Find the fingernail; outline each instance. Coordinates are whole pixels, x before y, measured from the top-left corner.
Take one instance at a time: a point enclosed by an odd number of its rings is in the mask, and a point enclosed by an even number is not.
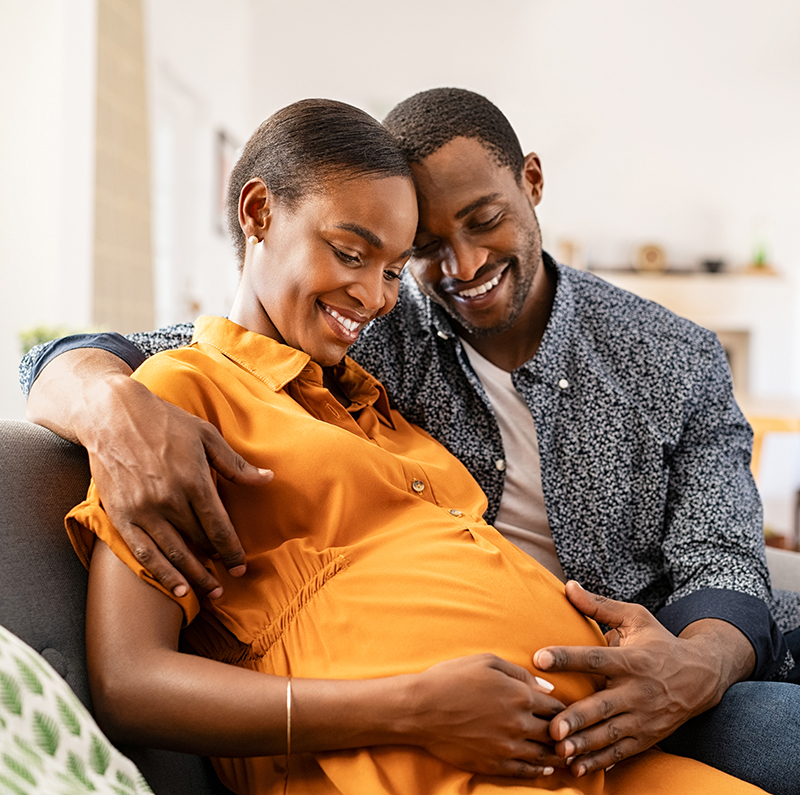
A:
[[[219,586],[208,593],[208,598],[214,600],[218,599],[223,594],[223,587]]]
[[[548,681],[540,677],[536,676],[535,675],[535,679],[538,685],[543,689],[548,692],[550,692],[554,689],[554,685]]]
[[[575,744],[571,741],[567,741],[564,746],[564,752],[568,759],[569,764],[570,759],[574,759],[574,754],[576,749]]]
[[[246,572],[246,565],[242,564],[232,568],[228,570],[229,574],[234,577],[239,577],[243,576]]]
[[[587,771],[587,769],[584,765],[580,765],[577,769],[575,773],[575,776],[579,778],[585,775]]]
[[[185,596],[188,592],[188,586],[180,584],[182,585],[175,586],[172,591],[175,596],[179,598]]]
[[[554,772],[554,768],[549,766],[543,769],[542,774],[544,776],[549,776],[553,774]]]
[[[575,758],[574,756],[570,756],[565,760],[567,765],[571,765]]]
[[[614,768],[615,767],[615,763],[606,768],[605,771],[607,772]]]
[[[553,665],[555,661],[552,653],[546,650],[544,650],[536,653],[534,657],[534,662],[537,667],[541,669],[546,669]]]
[[[556,734],[558,735],[558,739],[562,739],[569,735],[570,730],[570,726],[566,720],[560,720],[556,726]],[[571,751],[567,751],[567,755],[575,751],[574,744],[571,744]]]
[[[259,474],[264,475],[273,474],[272,470],[264,468],[259,468],[258,470]]]

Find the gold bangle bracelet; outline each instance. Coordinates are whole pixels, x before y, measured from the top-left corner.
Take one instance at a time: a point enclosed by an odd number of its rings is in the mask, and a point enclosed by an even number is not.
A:
[[[291,752],[291,735],[292,713],[292,678],[290,674],[287,679],[286,698],[286,758],[287,768]]]

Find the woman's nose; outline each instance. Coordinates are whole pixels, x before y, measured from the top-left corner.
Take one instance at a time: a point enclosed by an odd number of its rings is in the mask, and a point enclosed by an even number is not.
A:
[[[387,284],[382,270],[377,274],[365,274],[350,286],[348,292],[361,303],[364,308],[371,313],[377,313],[383,308],[386,303],[387,297]]]

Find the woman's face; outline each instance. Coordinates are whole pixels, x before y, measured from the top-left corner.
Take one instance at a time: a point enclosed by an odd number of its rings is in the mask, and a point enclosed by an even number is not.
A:
[[[264,202],[265,216],[259,244],[248,243],[242,279],[231,319],[249,329],[270,336],[307,353],[323,367],[338,363],[367,323],[390,310],[396,302],[399,275],[410,254],[417,225],[417,204],[412,180],[400,177],[360,177],[351,179],[332,179],[316,192],[308,194],[292,210],[274,199]]]

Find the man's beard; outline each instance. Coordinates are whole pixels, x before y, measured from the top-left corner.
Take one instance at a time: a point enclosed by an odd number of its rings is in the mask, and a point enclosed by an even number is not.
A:
[[[438,294],[435,297],[437,301],[461,330],[476,338],[486,338],[505,332],[519,319],[531,289],[536,274],[542,262],[541,236],[537,219],[534,214],[531,227],[527,231],[521,256],[507,257],[507,276],[514,280],[512,295],[504,320],[500,323],[490,327],[475,326],[459,313],[445,297]],[[520,265],[523,261],[527,263],[526,269]]]

